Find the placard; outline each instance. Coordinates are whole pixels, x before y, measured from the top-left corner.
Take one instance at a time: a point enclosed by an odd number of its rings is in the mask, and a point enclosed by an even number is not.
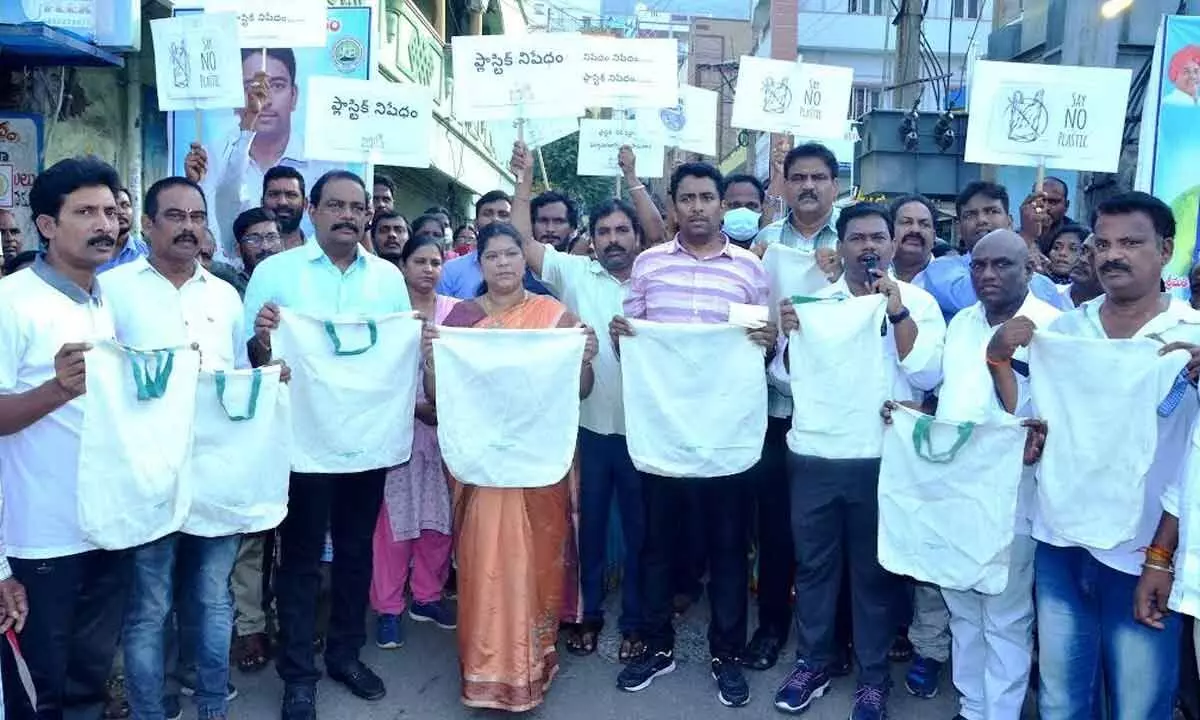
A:
[[[659,178],[663,176],[663,159],[664,147],[662,137],[638,123],[626,120],[585,119],[579,120],[580,134],[578,148],[577,174],[585,176],[621,176],[618,160],[620,148],[624,145],[629,145],[637,157],[639,177]]]
[[[433,98],[429,89],[420,85],[314,76],[308,82],[308,131],[305,136],[305,156],[310,159],[333,161],[361,160],[384,165],[425,168],[429,166],[431,141],[434,121],[432,110]]]
[[[453,78],[453,113],[456,118],[467,121],[498,120],[516,118],[578,118],[584,111],[581,74],[579,68],[582,36],[576,33],[551,33],[531,35],[456,36],[452,38]]]
[[[678,42],[673,39],[630,39],[589,35],[583,37],[581,69],[585,95],[584,105],[591,107],[633,108],[640,107],[656,107],[666,98],[674,97],[678,91]]]
[[[840,138],[844,136],[853,80],[853,70],[845,67],[794,62],[747,56],[741,56],[731,125],[736,128],[799,135],[812,138]]]
[[[1028,64],[978,61],[973,71],[965,158],[967,162],[1001,165],[1036,166],[1043,162],[1047,168],[1097,172],[1116,172],[1119,164],[1131,73],[1128,69],[1041,65],[1032,73]]]
[[[678,89],[678,101],[674,106],[638,111],[637,118],[640,123],[653,128],[653,132],[661,133],[664,145],[708,156],[715,156],[717,152],[718,110],[719,94],[714,91],[681,84]]]
[[[14,208],[14,165],[10,163],[0,163],[0,208],[9,209]]]
[[[238,43],[241,48],[312,47],[324,47],[326,43],[327,21],[327,4],[325,0],[204,0],[204,13],[235,12],[238,19]]]
[[[159,111],[205,110],[227,108],[239,108],[245,105],[241,55],[237,42],[237,21],[234,13],[200,13],[150,20],[154,50]]]
[[[525,120],[523,131],[525,145],[531,150],[547,145],[578,131],[579,118],[555,118],[553,119],[543,119]],[[498,141],[510,138],[514,141],[518,136],[518,120],[506,120],[504,121],[493,121],[489,123],[493,138],[493,145],[498,147]]]

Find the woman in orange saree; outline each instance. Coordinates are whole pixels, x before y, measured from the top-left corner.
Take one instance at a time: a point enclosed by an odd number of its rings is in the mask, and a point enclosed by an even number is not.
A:
[[[458,575],[458,636],[462,683],[462,701],[466,706],[520,712],[540,706],[558,669],[556,642],[561,615],[567,616],[577,582],[572,496],[577,493],[578,479],[574,465],[562,482],[542,488],[496,488],[467,485],[454,480],[453,514]],[[496,223],[482,230],[477,240],[478,255],[485,282],[478,298],[461,302],[444,318],[443,327],[534,329],[580,327],[580,321],[555,299],[528,293],[523,286],[525,266],[519,233],[509,225]],[[425,332],[425,393],[437,403],[431,346],[437,328],[428,325]],[[589,330],[581,377],[581,397],[590,392],[592,381],[591,360],[597,348],[595,334]]]

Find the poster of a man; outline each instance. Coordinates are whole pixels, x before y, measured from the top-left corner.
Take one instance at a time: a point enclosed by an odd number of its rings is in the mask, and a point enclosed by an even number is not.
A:
[[[1162,99],[1165,104],[1197,107],[1200,94],[1200,46],[1194,44],[1185,46],[1172,55],[1167,68],[1167,79],[1176,88]]]
[[[243,83],[246,93],[246,106],[235,110],[216,110],[204,112],[202,144],[207,154],[206,174],[202,184],[210,203],[210,225],[219,242],[218,258],[236,266],[240,261],[232,230],[234,220],[243,210],[264,205],[263,175],[274,166],[294,167],[303,178],[305,194],[322,174],[333,169],[346,169],[367,178],[367,168],[362,163],[334,163],[305,159],[304,142],[307,82],[311,76],[330,76],[366,80],[369,70],[370,7],[329,8],[327,41],[325,48],[266,48],[242,50]],[[184,160],[196,128],[190,112],[173,116],[173,172],[184,175]],[[300,229],[311,237],[311,223],[305,212]]]

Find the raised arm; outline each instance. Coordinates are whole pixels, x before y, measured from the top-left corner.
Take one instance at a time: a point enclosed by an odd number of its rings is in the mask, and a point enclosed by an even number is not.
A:
[[[619,151],[618,162],[622,172],[637,214],[639,222],[642,226],[645,246],[649,247],[663,242],[667,234],[667,228],[657,207],[653,202],[645,185],[639,181],[636,170],[636,156],[631,147],[625,144]]]
[[[524,240],[523,246],[526,264],[536,276],[542,277],[545,246],[537,240],[533,232],[531,211],[532,175],[532,162],[531,153],[523,141],[517,140],[514,144],[510,167],[517,180],[516,192],[512,201],[511,217],[513,226],[519,231]]]

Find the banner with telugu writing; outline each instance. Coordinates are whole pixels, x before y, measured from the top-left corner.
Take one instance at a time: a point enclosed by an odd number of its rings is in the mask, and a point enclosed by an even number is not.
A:
[[[604,119],[580,119],[580,134],[578,148],[577,174],[583,176],[618,176],[622,173],[617,162],[620,149],[623,145],[629,145],[638,159],[638,170],[641,177],[660,178],[663,174],[663,156],[665,151],[662,134],[654,131],[653,127],[622,119],[602,120]]]
[[[574,33],[551,33],[531,35],[456,36],[452,38],[453,78],[453,113],[456,118],[467,121],[501,120],[515,118],[572,118],[582,116],[584,108],[579,67],[581,35]]]
[[[332,160],[358,159],[376,164],[422,168],[429,167],[434,118],[432,93],[425,86],[384,81],[354,80],[317,76],[309,79],[308,131],[306,135],[305,154],[309,159]]]
[[[632,108],[657,106],[678,93],[678,41],[671,39],[630,39],[589,35],[583,37],[583,48],[581,68],[586,107]]]
[[[328,8],[325,0],[204,0],[205,13],[234,12],[238,17],[238,41],[242,48],[285,47],[324,47],[326,43],[327,16]]]

